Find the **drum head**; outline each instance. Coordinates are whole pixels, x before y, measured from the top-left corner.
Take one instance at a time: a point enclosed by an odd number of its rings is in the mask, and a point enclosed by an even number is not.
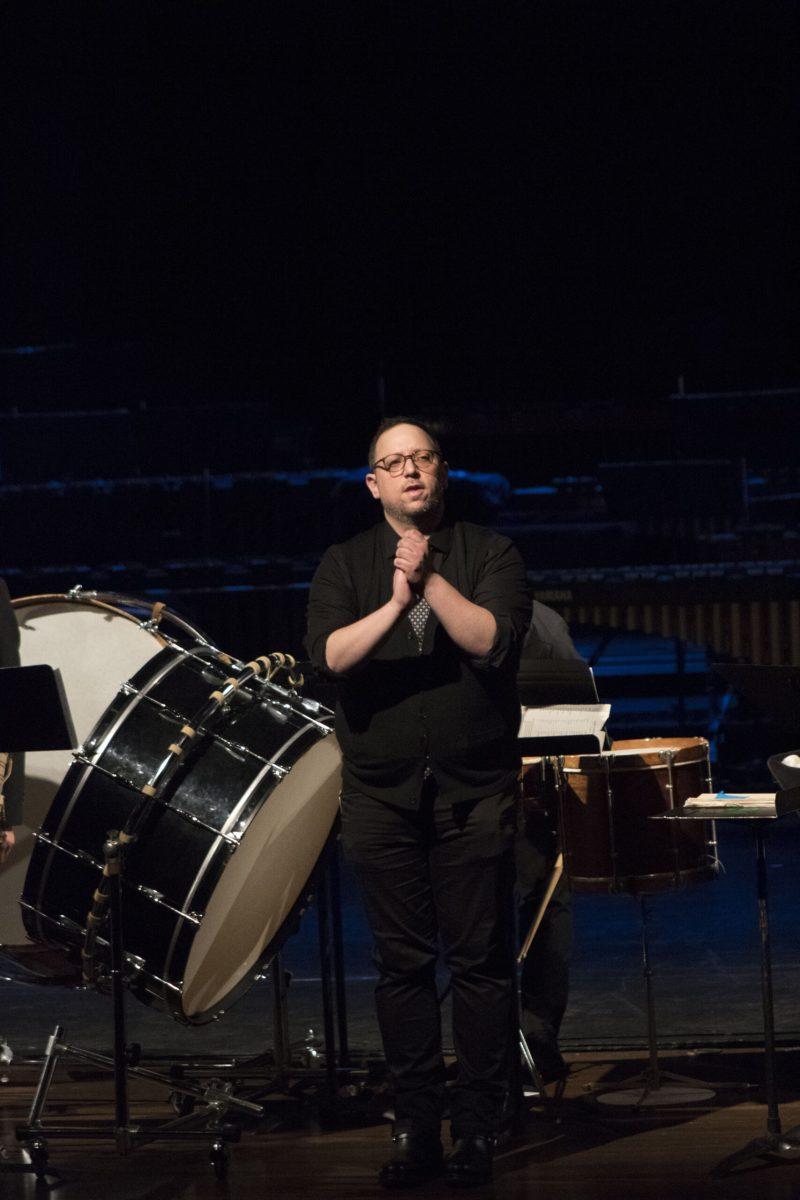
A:
[[[193,943],[185,971],[182,1004],[184,1013],[190,1021],[217,1008],[273,949],[277,951],[285,931],[284,924],[306,888],[335,820],[341,783],[341,751],[332,734],[310,748],[272,792],[250,824],[241,843],[223,873]]]
[[[164,640],[118,609],[85,601],[72,601],[67,597],[27,597],[12,602],[20,631],[20,659],[22,665],[48,664],[60,670],[78,741],[83,743],[124,682],[160,651]],[[27,752],[24,757],[24,801],[25,825],[14,828],[17,841],[11,861],[0,871],[0,941],[5,944],[20,944],[29,940],[17,907],[33,846],[32,830],[40,828],[73,758],[70,751]]]

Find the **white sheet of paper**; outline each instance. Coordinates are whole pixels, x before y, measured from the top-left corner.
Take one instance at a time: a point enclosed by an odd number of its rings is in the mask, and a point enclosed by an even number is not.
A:
[[[607,704],[576,704],[574,705],[554,705],[542,707],[523,707],[519,732],[519,737],[551,737],[584,735],[592,735],[598,738],[598,751],[601,747],[603,739],[603,727],[611,712],[611,706]]]

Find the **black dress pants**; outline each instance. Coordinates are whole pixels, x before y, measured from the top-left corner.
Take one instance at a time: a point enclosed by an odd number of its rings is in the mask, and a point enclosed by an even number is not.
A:
[[[436,972],[439,942],[452,980],[453,1035],[459,1075],[449,1095],[453,1137],[499,1130],[509,1103],[515,1006],[513,951],[513,847],[516,809],[513,795],[505,793],[458,804],[437,795],[433,779],[425,782],[419,810],[402,809],[350,791],[342,795],[342,837],[345,853],[360,881],[374,944],[374,960],[379,973],[375,1002],[386,1059],[394,1083],[396,1124],[406,1128],[438,1129],[446,1096]]]

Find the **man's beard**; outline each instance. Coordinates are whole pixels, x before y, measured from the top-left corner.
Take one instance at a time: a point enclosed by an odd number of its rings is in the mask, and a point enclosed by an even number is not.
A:
[[[427,498],[423,504],[412,513],[388,503],[383,503],[384,514],[393,518],[401,524],[411,527],[416,527],[422,524],[428,524],[431,517],[439,515],[443,507],[444,489],[438,484]]]

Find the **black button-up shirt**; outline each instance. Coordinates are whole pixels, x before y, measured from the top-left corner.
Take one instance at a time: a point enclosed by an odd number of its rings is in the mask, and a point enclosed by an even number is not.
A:
[[[466,598],[493,613],[498,631],[487,656],[472,658],[451,639],[431,610],[420,647],[406,613],[365,661],[346,675],[332,675],[325,663],[327,636],[383,606],[391,597],[397,534],[386,521],[327,551],[312,581],[309,599],[307,649],[317,669],[338,682],[336,730],[344,758],[343,787],[405,807],[417,806],[425,768],[434,774],[441,794],[467,800],[499,791],[510,784],[520,766],[516,742],[520,716],[516,677],[520,648],[530,619],[531,606],[522,558],[509,539],[483,527],[464,522],[444,523],[429,539],[437,571]]]

